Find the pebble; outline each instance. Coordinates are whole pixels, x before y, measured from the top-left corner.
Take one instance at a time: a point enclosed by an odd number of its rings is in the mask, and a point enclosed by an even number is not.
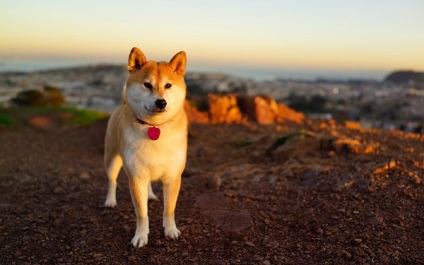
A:
[[[128,260],[132,262],[136,261],[136,257],[133,255],[129,257]]]
[[[278,176],[274,175],[272,175],[271,177],[270,175],[269,182],[272,186],[273,185],[277,182],[278,178]]]
[[[277,248],[279,246],[279,242],[275,240],[273,241],[271,241],[267,246],[273,249]]]
[[[161,240],[157,239],[154,244],[154,245],[158,247],[163,246],[163,244]]]
[[[338,208],[337,213],[345,214],[346,212],[346,210],[344,209],[339,209]]]
[[[355,242],[359,244],[362,243],[363,240],[359,238],[357,238],[353,240],[355,241]]]
[[[351,253],[348,252],[344,250],[342,252],[345,257],[350,259],[352,257]]]
[[[257,174],[253,176],[253,182],[260,182],[261,180],[265,175],[263,174]]]
[[[364,256],[365,254],[365,252],[360,248],[355,248],[354,251],[355,255],[360,256]]]
[[[87,180],[91,178],[92,177],[88,174],[90,173],[84,172],[82,172],[79,177],[81,180]]]
[[[220,176],[216,174],[212,176],[208,179],[208,188],[212,190],[218,191],[222,183],[222,180]]]
[[[249,241],[248,241],[243,244],[247,245],[251,247],[255,247],[254,243],[253,243]]]
[[[102,253],[96,253],[92,255],[95,260],[100,260],[104,258],[102,257],[104,257]]]
[[[55,194],[63,193],[64,191],[65,190],[61,187],[55,187],[53,191],[54,195]]]

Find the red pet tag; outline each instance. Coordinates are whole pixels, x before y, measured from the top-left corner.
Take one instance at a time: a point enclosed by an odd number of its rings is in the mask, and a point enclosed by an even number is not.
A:
[[[147,132],[149,139],[154,140],[154,141],[158,139],[160,135],[160,129],[156,127],[152,127],[148,128]]]

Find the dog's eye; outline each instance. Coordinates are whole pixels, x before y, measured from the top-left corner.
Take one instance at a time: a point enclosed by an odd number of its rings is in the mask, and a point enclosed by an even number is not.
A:
[[[144,86],[150,90],[153,88],[151,83],[147,82],[146,83],[145,81]]]
[[[172,84],[168,83],[166,84],[165,85],[165,89],[167,89],[171,88]]]

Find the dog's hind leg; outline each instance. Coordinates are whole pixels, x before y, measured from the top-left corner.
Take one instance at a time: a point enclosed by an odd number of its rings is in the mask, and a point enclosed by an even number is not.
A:
[[[117,155],[106,161],[107,170],[107,174],[109,182],[107,197],[105,202],[105,206],[108,207],[115,207],[117,203],[116,200],[116,193],[117,181],[118,175],[123,164],[121,156]]]
[[[164,201],[163,225],[165,232],[165,236],[174,239],[176,239],[180,236],[181,232],[177,229],[175,221],[175,212],[176,204],[181,184],[181,176],[174,178],[170,183],[164,183],[163,189]]]
[[[148,199],[151,200],[159,201],[158,197],[154,194],[152,187],[151,182],[149,182],[148,189]]]

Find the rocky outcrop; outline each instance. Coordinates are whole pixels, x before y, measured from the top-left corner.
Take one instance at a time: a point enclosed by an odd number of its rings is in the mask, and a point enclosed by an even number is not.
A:
[[[240,96],[238,99],[240,107],[242,111],[248,118],[248,120],[257,122],[257,123],[266,125],[267,124],[272,124],[276,121],[276,117],[278,113],[278,106],[276,102],[271,98],[267,96]]]
[[[299,124],[304,122],[305,120],[305,115],[301,112],[295,110],[281,103],[278,103],[278,112],[276,116],[276,121],[280,123],[288,121],[293,122]]]
[[[190,123],[209,123],[213,124],[222,123],[235,123],[254,122],[265,125],[287,122],[302,123],[305,119],[304,114],[294,110],[281,103],[277,103],[274,99],[268,96],[251,96],[230,94],[226,95],[222,95],[208,94],[207,111],[200,111],[190,104],[191,103],[186,102],[186,109]]]
[[[236,95],[232,94],[222,96],[211,94],[208,95],[209,101],[209,108],[210,122],[214,124],[219,123],[239,123],[243,120],[243,116],[238,106]]]
[[[200,111],[188,100],[186,100],[184,106],[184,107],[186,111],[188,120],[191,122],[199,123],[204,124],[208,124],[210,120],[209,119],[209,114],[206,112]]]

